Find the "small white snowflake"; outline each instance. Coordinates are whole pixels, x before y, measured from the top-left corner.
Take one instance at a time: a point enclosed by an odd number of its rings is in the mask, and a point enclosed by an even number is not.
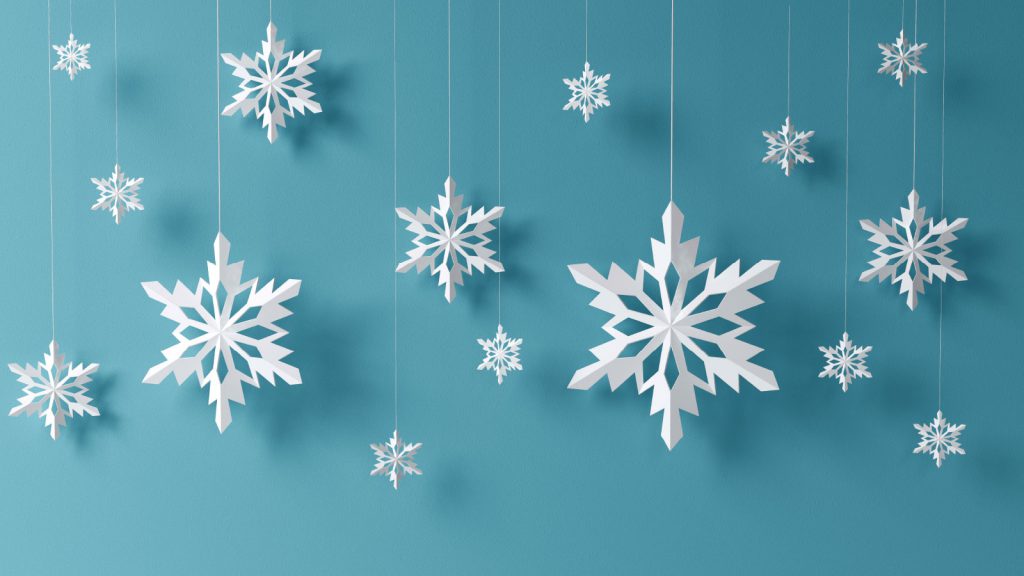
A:
[[[144,182],[144,178],[128,178],[121,170],[120,165],[116,163],[111,177],[106,179],[92,178],[92,182],[97,188],[100,194],[91,210],[102,210],[111,212],[118,225],[125,212],[135,210],[145,210],[138,196],[140,185]]]
[[[951,454],[966,455],[959,441],[960,433],[965,429],[966,425],[954,425],[948,424],[940,409],[931,423],[921,424],[914,424],[921,439],[918,445],[914,450],[913,454],[930,453],[936,464],[936,468],[941,467],[944,459]]]
[[[571,96],[567,103],[563,106],[563,110],[581,110],[585,122],[589,122],[590,117],[598,108],[611,106],[606,94],[607,84],[612,74],[607,74],[596,76],[590,67],[589,62],[586,62],[581,78],[564,78],[563,81],[571,92]]]
[[[13,363],[9,364],[9,369],[18,376],[18,381],[24,385],[18,406],[11,409],[9,415],[14,416],[25,414],[30,415],[38,412],[44,420],[44,425],[50,428],[50,435],[53,440],[58,440],[61,427],[66,426],[66,418],[83,415],[100,416],[98,407],[91,405],[92,400],[88,395],[87,384],[92,381],[91,377],[99,368],[98,364],[66,364],[64,356],[59,353],[59,347],[55,341],[51,341],[48,354],[44,354],[44,361],[34,366],[27,364],[23,366]]]
[[[814,163],[813,159],[807,150],[806,146],[811,138],[816,132],[812,131],[796,131],[791,123],[790,117],[787,115],[785,122],[779,131],[761,131],[769,147],[761,163],[777,163],[788,177],[792,167],[798,163]]]
[[[68,74],[70,79],[74,80],[75,75],[81,70],[87,69],[91,69],[88,59],[88,51],[91,46],[89,43],[84,44],[80,44],[71,33],[67,44],[63,46],[55,45],[51,47],[57,52],[59,59],[53,70],[65,70]]]
[[[400,479],[409,474],[414,475],[422,475],[422,471],[418,467],[413,458],[423,443],[408,444],[399,439],[397,428],[387,442],[383,444],[369,444],[375,454],[377,461],[370,475],[375,476],[384,475],[393,484],[394,490],[398,489]]]
[[[477,339],[478,344],[482,347],[485,353],[485,357],[477,369],[482,370],[492,370],[496,373],[498,385],[502,384],[509,370],[518,371],[522,370],[519,355],[523,339],[519,338],[509,339],[503,328],[499,323],[495,339]]]
[[[926,69],[921,65],[920,58],[923,50],[927,47],[927,43],[915,44],[908,44],[904,35],[905,31],[901,30],[894,44],[877,43],[883,54],[883,62],[877,73],[882,74],[888,74],[894,76],[902,88],[906,79],[912,74],[927,74]]]
[[[872,378],[866,363],[868,355],[872,351],[872,346],[854,346],[848,335],[845,331],[837,347],[828,347],[820,346],[819,349],[824,355],[826,362],[824,369],[819,373],[818,378],[835,378],[841,383],[844,393],[848,390],[849,383],[858,378]]]

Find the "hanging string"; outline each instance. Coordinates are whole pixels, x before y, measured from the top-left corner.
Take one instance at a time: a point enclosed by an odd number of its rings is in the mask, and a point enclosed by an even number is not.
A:
[[[216,42],[215,65],[215,75],[216,97],[215,107],[217,134],[217,222],[218,236],[221,232],[222,228],[221,224],[222,220],[222,181],[221,156],[220,85],[219,79],[220,63],[220,0],[216,0]]]
[[[905,29],[905,13],[906,9],[905,5],[907,0],[902,0],[901,5],[901,16],[900,20],[901,22],[900,26],[901,32]]]
[[[947,16],[948,0],[943,0],[943,43],[942,66],[941,95],[940,130],[940,218],[944,219],[944,177],[945,155],[945,142],[946,64],[947,28]],[[943,283],[939,283],[939,300],[938,353],[938,408],[941,412],[942,402],[942,363],[943,341],[943,317],[944,313],[943,298]]]
[[[501,0],[497,0],[498,22],[497,45],[497,176],[498,206],[502,206],[502,189],[501,164],[502,158],[501,149],[502,135],[501,80],[502,76],[501,67]],[[501,325],[501,296],[502,274],[497,274],[497,290],[498,324]],[[501,219],[497,221],[497,253],[498,261],[501,262]]]
[[[393,208],[392,212],[393,224],[393,259],[396,270],[398,265],[398,235],[397,210],[398,204],[397,197],[398,193],[397,178],[397,157],[398,153],[397,140],[397,7],[397,0],[393,0],[393,130]],[[398,369],[398,290],[397,271],[393,272],[393,340],[394,394],[394,430],[398,431]]]
[[[787,10],[787,118],[790,114],[791,88],[790,89],[791,81],[791,28],[792,30],[791,21],[791,5],[787,5]]]
[[[674,202],[674,101],[674,53],[675,55],[674,42],[675,6],[675,0],[671,0],[670,37],[670,123],[669,146],[670,155],[669,168],[669,191],[670,203]]]
[[[448,176],[451,177],[452,171],[452,78],[451,25],[451,0],[448,0],[447,6],[448,6],[447,24],[448,28],[448,121]]]
[[[49,189],[49,222],[50,244],[50,293],[51,333],[51,341],[56,341],[55,314],[55,250],[54,227],[54,196],[53,173],[52,98],[52,75],[51,56],[52,34],[51,0],[47,0],[47,51],[48,61],[47,65],[48,85],[48,167]]]
[[[848,272],[849,266],[849,133],[850,99],[851,49],[851,0],[847,0],[847,47],[846,80],[845,127],[845,163],[844,186],[844,292],[843,300],[844,315],[844,333],[848,333],[848,298],[849,276]]]
[[[269,21],[272,22],[273,18],[273,0],[269,0]]]
[[[917,133],[917,74],[914,74],[913,89],[913,132],[912,136],[913,140],[912,145],[912,189],[916,191],[916,167]],[[914,11],[914,43],[917,44],[917,33],[918,5],[918,1],[915,0]]]
[[[117,0],[113,0],[114,39],[113,40],[114,64],[114,104],[115,152],[115,164],[119,166],[119,93],[118,70],[118,35],[117,12],[118,3]]]
[[[585,62],[589,62],[589,0],[585,0]]]
[[[74,0],[68,0],[69,28],[70,33],[73,35],[73,9],[72,5]]]

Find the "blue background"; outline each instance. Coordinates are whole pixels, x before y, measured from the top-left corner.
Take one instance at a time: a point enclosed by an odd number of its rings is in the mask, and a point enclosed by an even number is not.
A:
[[[223,118],[224,229],[249,276],[303,279],[285,343],[302,372],[304,385],[251,388],[224,436],[195,381],[146,386],[140,380],[171,340],[172,325],[138,285],[145,280],[194,283],[206,270],[216,226],[213,2],[120,2],[121,162],[129,175],[144,176],[145,212],[128,214],[122,226],[89,208],[96,194],[88,178],[109,175],[113,161],[112,3],[82,0],[75,3],[75,35],[91,45],[92,66],[73,82],[55,71],[53,89],[58,340],[71,359],[101,363],[94,394],[104,416],[75,420],[56,444],[34,418],[0,418],[3,572],[10,573],[509,573],[1008,573],[1021,570],[1022,440],[1020,222],[1021,70],[1016,43],[1024,12],[1019,3],[954,1],[950,10],[945,188],[947,214],[971,219],[953,251],[971,280],[946,286],[944,411],[966,428],[966,453],[937,471],[929,457],[910,454],[918,439],[911,424],[930,420],[936,409],[938,290],[932,285],[913,313],[893,286],[855,282],[872,250],[856,219],[896,217],[911,186],[911,89],[878,74],[878,41],[892,42],[900,27],[900,1],[856,1],[853,10],[850,160],[850,331],[857,342],[875,346],[869,362],[875,377],[842,394],[837,383],[818,379],[821,344],[834,344],[842,333],[845,2],[793,2],[792,110],[797,127],[814,130],[814,163],[785,178],[777,167],[762,165],[762,131],[782,124],[786,101],[785,2],[679,0],[677,23],[676,199],[686,215],[685,237],[701,236],[701,259],[781,259],[778,278],[758,292],[767,302],[747,315],[758,326],[746,339],[766,349],[756,360],[775,371],[781,391],[699,394],[700,418],[684,415],[685,438],[669,453],[658,436],[660,421],[629,383],[613,394],[603,382],[587,393],[565,389],[574,370],[588,363],[606,317],[587,305],[593,293],[573,283],[565,265],[588,261],[602,271],[647,257],[667,200],[669,2],[591,2],[590,59],[598,72],[611,72],[610,106],[589,122],[560,109],[568,94],[560,79],[579,74],[584,57],[583,1],[506,0],[503,12],[503,324],[525,340],[524,369],[497,387],[492,374],[475,371],[481,353],[474,339],[492,335],[497,321],[496,275],[473,276],[450,306],[426,275],[397,278],[402,435],[422,443],[422,477],[409,479],[396,494],[382,478],[371,478],[371,443],[392,431],[392,199],[391,2],[278,0],[273,15],[287,48],[324,50],[312,80],[324,113],[291,120],[273,146],[253,118]],[[0,351],[5,362],[39,361],[50,337],[44,2],[5,2],[0,27],[4,69],[2,257]],[[403,0],[399,9],[399,202],[408,207],[432,205],[446,175],[445,2]],[[454,0],[454,176],[473,205],[496,204],[496,2]],[[929,43],[919,84],[917,189],[933,215],[939,211],[941,2],[921,4],[919,38]],[[265,33],[265,4],[224,0],[221,50],[254,53]],[[54,4],[54,44],[68,35],[67,4]],[[224,106],[236,87],[229,67],[217,64]],[[9,374],[3,403],[14,406],[20,388]]]

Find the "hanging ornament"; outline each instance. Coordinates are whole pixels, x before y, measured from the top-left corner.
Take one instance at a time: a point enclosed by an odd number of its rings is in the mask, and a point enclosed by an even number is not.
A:
[[[791,123],[789,115],[779,131],[761,131],[768,144],[768,150],[761,163],[775,163],[789,176],[792,168],[799,163],[813,164],[814,162],[806,147],[810,138],[816,133],[812,131],[796,131]]]
[[[826,365],[817,377],[822,378],[836,378],[842,386],[843,393],[847,391],[849,385],[855,378],[871,378],[872,376],[868,369],[866,362],[868,355],[872,351],[872,346],[854,346],[845,331],[837,347],[818,347],[825,357]]]
[[[399,482],[405,475],[422,475],[422,471],[418,467],[413,458],[423,443],[407,444],[399,438],[398,432],[396,429],[385,444],[370,444],[377,459],[376,465],[369,475],[374,476],[384,475],[391,483],[396,491],[399,486]]]
[[[69,76],[70,80],[74,80],[75,76],[82,70],[91,69],[88,59],[88,51],[91,46],[89,43],[81,44],[76,40],[73,33],[70,33],[68,42],[64,46],[54,45],[51,47],[58,53],[58,63],[54,65],[53,70],[65,70]]]
[[[87,384],[92,381],[91,377],[99,368],[98,364],[67,364],[55,341],[51,341],[48,353],[44,354],[44,361],[34,366],[27,364],[23,366],[13,363],[8,368],[18,377],[18,381],[24,385],[18,405],[10,410],[9,416],[30,415],[39,412],[39,417],[44,419],[44,425],[50,428],[50,435],[53,440],[58,440],[60,428],[66,426],[66,418],[85,415],[100,416],[98,408],[92,405]]]
[[[121,170],[119,164],[115,164],[114,171],[110,178],[103,179],[91,178],[92,182],[100,193],[96,201],[92,206],[92,210],[101,210],[110,212],[113,216],[116,224],[120,224],[122,218],[126,211],[145,210],[138,196],[139,189],[144,180],[143,178],[128,178]]]
[[[567,103],[563,106],[563,110],[581,110],[584,122],[589,123],[590,116],[599,108],[610,106],[610,101],[606,94],[607,84],[612,74],[597,75],[591,70],[589,62],[585,62],[584,69],[580,78],[563,78],[563,81],[570,90],[571,95]]]
[[[920,60],[923,50],[929,45],[925,43],[907,43],[904,32],[902,28],[894,44],[877,43],[883,54],[883,63],[876,73],[893,75],[903,88],[906,79],[912,74],[927,74],[926,70],[921,64]]]
[[[914,424],[921,439],[918,445],[914,450],[913,454],[929,453],[934,460],[937,468],[941,467],[945,458],[952,454],[962,455],[966,454],[959,441],[960,433],[965,429],[966,425],[952,425],[947,422],[940,409],[931,423],[919,424]]]
[[[504,378],[510,370],[515,371],[521,371],[522,367],[519,357],[520,350],[523,340],[519,338],[510,339],[499,323],[495,338],[489,339],[477,339],[478,344],[482,347],[485,357],[476,370],[488,370],[496,373],[498,385],[502,384]]]

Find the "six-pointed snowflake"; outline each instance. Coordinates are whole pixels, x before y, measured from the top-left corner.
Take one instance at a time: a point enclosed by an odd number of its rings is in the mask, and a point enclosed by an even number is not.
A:
[[[67,44],[63,46],[51,45],[58,55],[58,61],[52,70],[65,70],[68,74],[71,81],[79,71],[86,69],[91,69],[88,59],[88,50],[92,44],[79,44],[72,33],[69,37]]]
[[[944,282],[948,276],[958,281],[967,280],[966,274],[954,266],[958,262],[948,257],[952,249],[947,245],[956,239],[956,233],[967,225],[969,219],[959,218],[949,224],[945,218],[936,223],[930,218],[925,220],[925,208],[919,208],[919,197],[915,189],[908,196],[909,208],[901,208],[901,217],[886,223],[880,220],[877,225],[868,220],[860,220],[861,228],[870,233],[870,241],[879,246],[873,252],[879,257],[869,262],[870,268],[860,275],[861,282],[877,278],[879,282],[890,277],[892,284],[900,283],[899,294],[907,293],[907,305],[912,310],[916,308],[919,294],[924,294],[924,282],[932,283],[933,276]]]
[[[614,391],[630,377],[635,379],[639,394],[652,389],[651,414],[662,413],[661,436],[670,450],[682,436],[680,409],[697,416],[696,388],[715,394],[715,381],[720,380],[738,392],[741,377],[761,391],[778,390],[773,372],[749,361],[762,350],[738,338],[755,326],[739,315],[762,302],[750,290],[773,279],[779,261],[761,261],[742,274],[738,261],[718,274],[715,259],[699,264],[695,264],[699,238],[682,242],[683,215],[674,203],[670,203],[663,215],[664,242],[652,239],[653,262],[649,264],[640,260],[635,277],[613,264],[608,276],[604,277],[588,264],[576,264],[569,267],[576,282],[597,292],[590,305],[613,316],[602,328],[613,338],[591,350],[598,361],[575,372],[569,387],[573,389],[589,389],[605,376]]]
[[[877,43],[883,54],[883,62],[877,73],[882,74],[889,74],[895,77],[902,88],[906,79],[912,74],[927,74],[926,69],[921,65],[920,58],[923,50],[927,47],[927,43],[915,44],[908,44],[904,35],[905,31],[901,30],[894,44]]]
[[[369,444],[375,454],[377,461],[374,468],[369,475],[373,476],[384,475],[393,485],[394,489],[398,489],[400,479],[408,474],[417,475],[422,475],[422,471],[418,467],[413,458],[423,443],[408,444],[399,439],[397,428],[387,442],[383,444]]]
[[[807,150],[806,146],[811,138],[816,132],[812,131],[796,131],[791,123],[790,117],[788,116],[779,131],[761,131],[769,147],[761,163],[777,163],[788,177],[792,167],[798,163],[814,163],[813,159]]]
[[[562,110],[581,110],[585,122],[589,122],[590,117],[598,108],[611,106],[606,94],[607,84],[612,74],[607,74],[596,76],[590,67],[589,62],[586,62],[581,78],[564,78],[563,81],[571,91],[571,97],[564,106]]]
[[[83,415],[100,416],[98,407],[91,405],[92,400],[88,395],[89,390],[86,385],[91,381],[91,377],[99,368],[98,364],[66,364],[64,356],[59,353],[59,347],[55,341],[51,341],[48,354],[44,354],[44,361],[35,366],[29,365],[9,364],[9,369],[18,376],[18,381],[24,385],[19,404],[10,410],[9,415],[14,416],[25,414],[30,415],[38,412],[44,420],[44,425],[50,428],[51,439],[56,440],[59,436],[61,427],[66,426],[66,418]]]
[[[960,433],[965,429],[967,425],[952,425],[948,424],[940,409],[931,423],[921,424],[914,424],[921,439],[918,445],[914,450],[913,454],[924,453],[930,453],[936,464],[936,468],[941,467],[944,459],[951,454],[966,455],[959,441]]]
[[[836,378],[840,383],[844,392],[848,390],[849,383],[858,378],[872,378],[866,363],[868,355],[872,351],[872,346],[855,346],[845,331],[837,347],[828,347],[820,346],[819,349],[824,355],[826,362],[824,369],[819,373],[818,378]]]
[[[485,246],[491,241],[486,234],[495,228],[493,222],[503,215],[503,207],[473,210],[471,206],[463,208],[462,203],[463,197],[455,194],[455,181],[449,176],[444,183],[445,195],[438,195],[438,205],[426,212],[418,208],[415,214],[403,207],[396,210],[399,217],[408,222],[406,229],[417,236],[413,239],[414,248],[406,252],[408,259],[398,265],[397,271],[403,273],[415,267],[418,274],[429,266],[431,274],[438,276],[438,284],[445,287],[444,297],[451,303],[456,295],[456,287],[463,284],[463,272],[472,275],[474,270],[504,272],[503,264],[491,257],[496,253]]]
[[[146,282],[142,284],[148,296],[165,305],[161,315],[179,324],[173,334],[178,343],[162,351],[166,360],[150,369],[142,382],[149,384],[159,384],[172,372],[180,385],[194,373],[201,387],[210,386],[209,404],[216,403],[215,423],[223,433],[231,423],[230,401],[244,405],[243,382],[259,388],[259,376],[275,386],[275,375],[290,385],[301,384],[300,370],[282,360],[292,352],[275,342],[288,333],[275,323],[290,314],[283,303],[299,294],[300,280],[288,280],[275,289],[273,280],[259,288],[258,278],[241,282],[244,262],[229,263],[230,242],[219,233],[214,243],[215,261],[208,264],[209,278],[200,280],[194,292],[178,281],[172,294],[158,282]]]
[[[522,338],[510,339],[499,323],[495,339],[477,339],[478,344],[483,348],[485,356],[477,370],[492,370],[496,373],[498,384],[502,383],[509,370],[517,371],[522,370],[519,356]]]
[[[120,165],[116,163],[111,177],[106,179],[92,178],[92,182],[98,189],[100,194],[91,210],[102,210],[111,212],[118,225],[125,212],[135,210],[145,210],[138,196],[140,185],[144,182],[144,178],[128,178],[121,170]]]
[[[257,118],[261,119],[269,140],[272,144],[277,138],[277,127],[285,127],[285,116],[293,117],[296,110],[304,115],[307,109],[313,113],[321,113],[321,105],[313,100],[314,92],[307,89],[312,83],[305,77],[315,72],[311,65],[320,59],[321,50],[314,50],[307,54],[304,50],[296,55],[292,51],[284,52],[284,42],[276,39],[277,27],[272,22],[267,25],[267,40],[262,42],[262,51],[253,57],[243,54],[239,57],[226,53],[221,55],[224,61],[235,68],[233,75],[243,80],[239,85],[240,91],[233,96],[234,102],[225,107],[222,114],[231,116],[240,110],[244,117],[255,109]]]

